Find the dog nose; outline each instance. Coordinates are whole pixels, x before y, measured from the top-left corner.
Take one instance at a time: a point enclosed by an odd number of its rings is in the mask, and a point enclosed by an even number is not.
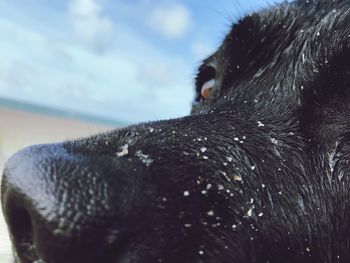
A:
[[[43,145],[30,147],[14,155],[6,164],[1,187],[1,199],[4,213],[19,262],[111,262],[115,262],[115,244],[120,241],[120,233],[111,221],[111,215],[109,188],[112,183],[104,181],[100,174],[104,169],[89,167],[90,162],[84,162],[84,158],[67,153],[61,145]]]

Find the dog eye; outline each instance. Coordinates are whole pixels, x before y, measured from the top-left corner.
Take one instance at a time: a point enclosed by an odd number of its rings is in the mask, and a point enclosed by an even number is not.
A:
[[[214,86],[215,88],[216,76],[216,70],[213,63],[205,64],[203,64],[199,69],[198,73],[196,77],[196,84],[195,82],[196,90],[196,97],[195,102],[201,102],[206,100],[209,99],[213,92],[212,93]]]
[[[203,84],[201,88],[201,97],[204,101],[205,100],[209,99],[210,96],[213,88],[214,88],[215,84],[215,79],[212,79],[208,81]]]

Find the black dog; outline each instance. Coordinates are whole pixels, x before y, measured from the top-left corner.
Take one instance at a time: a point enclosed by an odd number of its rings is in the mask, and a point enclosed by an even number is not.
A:
[[[10,159],[5,168],[2,186],[2,203],[18,262],[76,263],[159,262],[350,262],[350,120],[350,0],[306,0],[281,5],[246,17],[234,26],[217,52],[205,60],[199,71],[196,81],[197,98],[191,115],[185,118],[142,124],[81,140],[52,145],[33,146],[20,152]]]

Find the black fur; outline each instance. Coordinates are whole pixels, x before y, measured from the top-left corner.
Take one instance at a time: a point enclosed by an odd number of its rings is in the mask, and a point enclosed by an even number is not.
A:
[[[40,258],[46,263],[75,262],[204,262],[350,262],[350,208],[349,197],[350,120],[350,0],[302,0],[292,3],[284,3],[245,17],[234,25],[217,52],[205,60],[199,71],[196,81],[197,94],[191,115],[184,118],[141,124],[80,140],[51,145],[33,146],[18,153],[7,162],[2,183],[2,204],[19,262],[31,262]],[[217,83],[209,99],[202,102],[200,92],[202,84],[214,77]]]

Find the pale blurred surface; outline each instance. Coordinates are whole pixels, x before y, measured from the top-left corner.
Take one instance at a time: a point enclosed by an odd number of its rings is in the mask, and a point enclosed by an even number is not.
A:
[[[1,178],[3,167],[7,159],[17,151],[29,145],[61,141],[74,138],[79,138],[112,129],[111,127],[101,126],[85,122],[67,119],[59,117],[54,117],[7,108],[0,107],[0,178]],[[3,216],[1,211],[0,216],[0,263],[7,263],[11,262],[11,246]]]

